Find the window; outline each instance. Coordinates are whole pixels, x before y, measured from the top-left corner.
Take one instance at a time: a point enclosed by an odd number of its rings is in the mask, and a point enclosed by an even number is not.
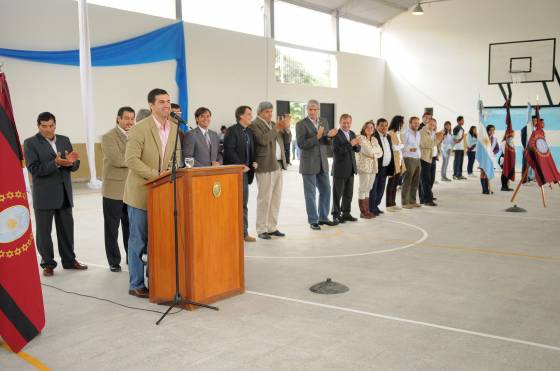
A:
[[[162,17],[176,19],[176,11],[175,0],[159,0],[156,6],[153,0],[87,0],[87,4],[92,4],[124,10]]]
[[[379,28],[362,23],[353,21],[348,19],[340,18],[339,21],[340,43],[340,50],[344,52],[354,53],[376,57],[380,57],[380,30]]]
[[[251,34],[260,36],[264,36],[264,0],[244,0],[240,1],[222,0],[182,0],[182,12],[183,20],[187,22],[199,24]]]
[[[311,10],[284,2],[280,1],[275,1],[274,6],[274,16],[275,38],[278,41],[326,50],[336,50],[336,36],[334,18],[329,14]]]
[[[315,86],[337,88],[337,69],[336,58],[335,54],[305,50],[276,45],[275,71],[276,81],[283,83],[308,85]]]

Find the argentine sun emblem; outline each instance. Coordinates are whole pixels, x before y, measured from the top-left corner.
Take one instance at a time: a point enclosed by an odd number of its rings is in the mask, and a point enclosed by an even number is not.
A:
[[[25,234],[29,227],[30,219],[29,209],[22,205],[15,205],[0,212],[0,243],[10,243],[20,238]]]

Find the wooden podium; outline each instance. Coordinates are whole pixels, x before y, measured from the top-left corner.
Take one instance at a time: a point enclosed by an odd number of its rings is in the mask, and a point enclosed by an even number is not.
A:
[[[179,290],[183,298],[206,304],[244,292],[243,194],[243,167],[236,165],[179,169],[177,175],[178,244],[179,248]],[[148,188],[148,253],[150,302],[158,303],[173,300],[175,292],[175,265],[173,203],[173,186],[168,173],[145,183]],[[194,306],[186,306],[191,311]]]

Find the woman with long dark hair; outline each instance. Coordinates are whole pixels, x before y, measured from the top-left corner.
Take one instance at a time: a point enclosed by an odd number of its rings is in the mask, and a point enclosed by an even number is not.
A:
[[[395,167],[395,174],[389,177],[386,189],[386,206],[388,211],[395,211],[402,209],[396,205],[396,195],[400,177],[405,171],[405,167],[402,155],[402,150],[404,146],[401,139],[401,132],[404,122],[404,117],[400,115],[396,115],[392,119],[388,129],[388,135],[390,136],[392,145],[392,151]]]
[[[446,175],[450,157],[454,146],[452,130],[452,125],[450,121],[446,121],[444,124],[443,136],[442,147],[442,156],[441,179],[443,181],[452,181]]]
[[[361,218],[370,219],[376,216],[369,211],[369,194],[374,182],[375,176],[378,170],[378,163],[377,159],[383,156],[383,151],[374,136],[375,128],[375,123],[371,120],[363,124],[359,137],[361,149],[356,155],[356,161],[359,179],[359,194],[358,198]]]
[[[476,126],[471,126],[468,133],[467,138],[467,153],[468,159],[467,170],[468,176],[473,176],[473,168],[476,155],[477,132]]]

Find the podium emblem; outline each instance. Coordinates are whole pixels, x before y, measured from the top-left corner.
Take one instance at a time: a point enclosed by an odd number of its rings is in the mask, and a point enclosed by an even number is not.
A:
[[[212,190],[213,195],[215,198],[219,198],[221,194],[222,190],[221,184],[220,181],[215,181],[213,185]]]

